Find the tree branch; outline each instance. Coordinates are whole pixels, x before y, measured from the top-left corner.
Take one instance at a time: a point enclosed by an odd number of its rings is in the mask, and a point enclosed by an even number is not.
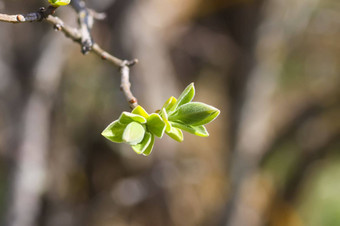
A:
[[[81,26],[80,30],[72,27],[66,24],[59,17],[52,16],[57,8],[50,6],[46,9],[42,7],[36,12],[25,14],[18,14],[12,15],[4,14],[0,13],[0,22],[16,23],[31,22],[36,22],[44,20],[44,19],[51,24],[52,24],[55,29],[62,32],[68,38],[78,43],[82,46],[82,52],[85,53],[90,51],[101,57],[104,60],[106,60],[114,66],[120,69],[121,77],[121,88],[131,108],[133,108],[138,105],[137,100],[132,93],[130,89],[131,85],[129,81],[129,68],[138,62],[137,58],[131,61],[125,60],[120,59],[110,54],[104,50],[96,43],[92,39],[89,32],[92,25],[90,25],[88,20],[90,16],[91,17],[103,18],[103,14],[96,14],[86,8],[84,4],[83,7],[80,1],[73,1],[79,4],[74,6],[79,15],[82,10],[86,10],[86,15],[83,19],[83,22],[80,21]]]
[[[22,14],[10,15],[0,13],[0,21],[3,22],[15,23],[32,22],[39,22],[46,18],[50,15],[54,14],[57,8],[52,6],[50,6],[46,9],[43,7],[42,7],[36,12],[26,14]]]

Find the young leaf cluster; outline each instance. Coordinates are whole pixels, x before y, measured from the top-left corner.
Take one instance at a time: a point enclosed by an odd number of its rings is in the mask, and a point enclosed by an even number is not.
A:
[[[140,105],[133,109],[131,113],[127,112],[123,112],[120,116],[118,120],[113,121],[101,134],[112,142],[129,144],[136,153],[145,155],[146,156],[151,153],[155,140],[155,136],[162,138],[164,133],[179,142],[183,141],[183,130],[198,136],[207,137],[209,134],[204,125],[214,120],[219,115],[220,111],[212,106],[199,102],[192,102],[195,94],[194,84],[192,82],[182,93],[177,100],[175,97],[171,97],[166,101],[161,110],[156,113],[148,114]]]
[[[48,0],[49,3],[54,7],[64,6],[69,4],[71,0]]]

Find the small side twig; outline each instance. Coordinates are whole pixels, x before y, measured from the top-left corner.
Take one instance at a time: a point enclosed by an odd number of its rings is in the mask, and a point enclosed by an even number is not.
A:
[[[91,33],[91,31],[93,24],[93,17],[92,15],[85,5],[85,2],[80,0],[73,0],[71,3],[72,7],[74,8],[78,15],[78,22],[80,26],[80,32],[82,33],[81,42],[81,50],[83,54],[84,54],[88,53],[91,49],[94,43]]]
[[[100,12],[96,12],[95,10],[87,8],[88,11],[91,16],[96,20],[104,20],[106,18],[106,14],[101,12],[100,14]]]

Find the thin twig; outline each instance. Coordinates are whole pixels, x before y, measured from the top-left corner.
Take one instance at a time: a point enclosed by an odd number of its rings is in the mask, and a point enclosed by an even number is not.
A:
[[[52,15],[56,8],[51,6],[46,9],[40,8],[38,12],[31,13],[27,14],[21,14],[9,15],[0,13],[0,22],[17,23],[29,22],[33,22],[40,21],[44,19],[51,24],[52,24],[55,29],[62,32],[68,38],[78,43],[84,48],[83,44],[85,39],[83,29],[80,30],[72,27],[66,24],[59,18]],[[121,88],[131,108],[137,107],[137,99],[133,95],[130,88],[131,85],[129,81],[129,68],[138,62],[137,59],[130,61],[120,59],[110,54],[101,48],[99,45],[92,41],[93,42],[89,51],[93,52],[104,60],[106,60],[114,66],[119,68],[121,73],[122,80],[121,84]]]
[[[92,48],[91,51],[98,55],[100,57],[104,60],[106,60],[112,64],[117,67],[121,67],[123,64],[123,60],[120,59],[110,54],[104,50],[96,43],[94,43]]]
[[[95,10],[87,8],[90,15],[96,20],[104,20],[106,18],[106,14],[102,12],[96,12]]]
[[[67,37],[78,43],[80,43],[81,38],[81,34],[78,29],[72,27],[65,24],[64,23],[59,17],[51,16],[51,15],[46,18],[46,21],[52,24],[56,30],[63,32],[65,35]]]
[[[129,66],[133,65],[133,64],[137,63],[137,61],[127,62],[129,61],[124,61],[120,69],[121,75],[121,85],[120,87],[124,94],[126,98],[126,99],[129,103],[131,109],[135,108],[138,104],[137,100],[132,93],[130,87],[131,87],[131,83],[129,81]]]

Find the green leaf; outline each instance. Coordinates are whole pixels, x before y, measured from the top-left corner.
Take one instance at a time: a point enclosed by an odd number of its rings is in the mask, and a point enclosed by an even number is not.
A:
[[[195,135],[203,137],[208,137],[209,135],[208,131],[206,129],[203,125],[195,126],[186,125],[181,123],[173,122],[171,122],[172,126],[183,130]]]
[[[125,124],[129,124],[129,123],[134,121],[137,122],[142,123],[142,124],[146,123],[147,120],[142,116],[140,115],[127,112],[123,112],[120,116],[119,121],[120,123]]]
[[[150,143],[147,148],[146,148],[142,154],[145,156],[147,156],[151,154],[155,141],[155,139],[153,135],[151,133],[151,139]]]
[[[173,111],[177,108],[185,104],[190,102],[194,97],[195,93],[194,83],[192,83],[187,86],[178,98],[176,103],[172,108],[171,110]]]
[[[166,111],[165,108],[162,108],[161,113],[160,111],[160,116],[161,116],[166,125],[166,129],[165,130],[169,132],[171,129],[171,125],[168,120],[168,116]]]
[[[182,142],[184,138],[183,139],[183,134],[181,130],[177,128],[173,127],[172,126],[170,131],[166,131],[166,134],[175,140],[179,142]]]
[[[152,113],[147,120],[147,125],[148,131],[155,135],[156,136],[161,138],[163,135],[166,128],[166,124],[163,120],[159,114],[153,113]]]
[[[164,103],[163,107],[167,112],[171,110],[175,105],[177,101],[178,100],[174,97],[172,96]]]
[[[145,110],[144,108],[139,105],[133,109],[131,113],[139,115],[145,118],[146,120],[149,116],[149,115]]]
[[[141,154],[145,152],[149,146],[152,140],[153,135],[148,132],[146,132],[144,137],[142,141],[139,143],[135,145],[133,145],[131,146],[134,151],[138,154]]]
[[[169,121],[180,122],[184,124],[195,126],[207,124],[213,120],[219,115],[220,111],[217,109],[209,105],[199,102],[191,102],[181,106],[171,115],[169,115]]]
[[[128,124],[125,129],[122,137],[123,141],[131,145],[135,145],[139,143],[143,140],[145,134],[145,130],[143,126],[139,123],[135,122],[132,122]]]
[[[57,7],[67,5],[69,4],[71,0],[48,0],[48,1],[52,6]]]
[[[126,125],[121,124],[118,120],[117,120],[113,122],[106,127],[101,134],[106,138],[113,142],[119,143],[124,142],[123,138],[122,138]]]

